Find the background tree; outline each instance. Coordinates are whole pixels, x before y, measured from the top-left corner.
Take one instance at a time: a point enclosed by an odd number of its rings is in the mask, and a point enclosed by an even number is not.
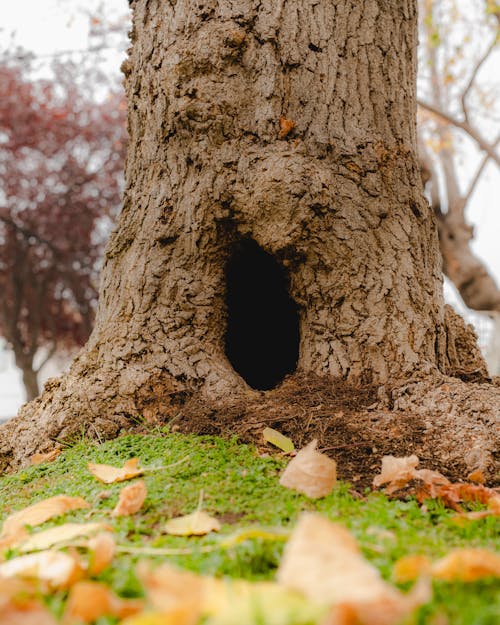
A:
[[[39,395],[37,372],[55,352],[83,345],[91,330],[96,306],[98,276],[104,242],[120,203],[125,134],[123,98],[120,91],[102,83],[99,77],[70,62],[55,64],[52,79],[33,79],[27,64],[5,62],[0,67],[0,215],[0,332],[14,352],[16,365],[21,369],[28,400]],[[44,357],[35,370],[35,359],[41,350]]]
[[[379,434],[399,452],[398,423],[412,418],[414,444],[435,459],[435,466],[480,467],[494,474],[500,389],[486,383],[486,372],[472,335],[443,302],[441,265],[435,217],[423,196],[416,142],[416,88],[417,0],[316,2],[253,3],[135,0],[131,55],[124,63],[130,136],[123,212],[107,247],[96,323],[92,335],[66,376],[46,387],[42,396],[0,429],[0,466],[16,466],[36,449],[49,449],[56,440],[80,433],[83,426],[104,436],[115,435],[142,414],[164,421],[180,415],[191,397],[215,413],[239,401],[256,407],[276,395],[259,391],[280,384],[283,374],[292,373],[299,393],[308,393],[307,379],[319,377],[327,384],[371,385],[378,399],[349,422],[354,436]],[[281,357],[263,383],[250,377],[277,348]],[[250,333],[261,346],[257,355],[243,334]],[[247,299],[244,290],[246,275],[254,297]],[[290,352],[281,348],[292,341],[296,348]],[[268,314],[277,305],[283,315]],[[395,429],[388,441],[388,422]]]
[[[422,0],[420,15],[421,42],[420,49],[420,148],[424,175],[433,209],[437,218],[444,273],[457,288],[466,306],[476,311],[492,311],[496,316],[500,315],[500,289],[486,266],[472,250],[474,232],[467,219],[467,211],[476,189],[487,167],[491,163],[500,171],[500,160],[498,124],[500,117],[498,83],[490,80],[495,55],[499,56],[500,5],[493,0],[479,0],[469,3],[462,3],[451,0]]]

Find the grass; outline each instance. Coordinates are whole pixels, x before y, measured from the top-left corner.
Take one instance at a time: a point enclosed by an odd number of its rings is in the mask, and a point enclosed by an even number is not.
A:
[[[221,537],[253,525],[262,528],[292,528],[300,512],[315,510],[344,525],[356,536],[366,557],[390,580],[394,562],[403,555],[418,553],[437,558],[455,547],[481,547],[499,549],[499,520],[492,517],[461,527],[451,521],[452,513],[438,502],[430,501],[424,510],[414,501],[389,500],[380,492],[367,492],[362,497],[351,491],[348,484],[340,484],[330,496],[316,502],[280,486],[278,478],[287,461],[278,454],[263,457],[252,447],[211,437],[199,437],[161,433],[147,436],[127,436],[99,445],[83,440],[67,450],[52,463],[28,468],[15,475],[0,478],[0,519],[41,499],[58,494],[84,497],[93,507],[92,521],[108,521],[123,483],[107,486],[96,481],[87,470],[88,461],[121,466],[128,458],[139,457],[141,466],[158,467],[177,462],[189,455],[189,460],[167,469],[149,472],[144,477],[149,495],[141,512],[133,516],[113,520],[117,542],[121,547],[190,548],[191,554],[168,557],[169,562],[204,574],[245,578],[255,580],[273,578],[284,544],[278,541],[248,540],[234,547],[204,553],[198,548],[219,542]],[[416,625],[497,625],[500,621],[500,579],[467,584],[435,583],[434,601],[421,609],[412,622]],[[198,538],[179,538],[161,534],[162,526],[170,517],[191,513],[196,507],[203,490],[203,508],[223,522],[221,533]],[[135,574],[135,565],[140,556],[122,553],[101,576],[118,594],[129,597],[140,595],[141,589]],[[88,510],[74,512],[45,524],[43,528],[69,521],[86,520]],[[52,598],[52,606],[57,612],[62,608],[64,596],[60,594]],[[115,621],[101,618],[96,625],[107,625]],[[103,500],[102,491],[109,491],[110,496]],[[161,562],[166,559],[156,557],[152,561]]]

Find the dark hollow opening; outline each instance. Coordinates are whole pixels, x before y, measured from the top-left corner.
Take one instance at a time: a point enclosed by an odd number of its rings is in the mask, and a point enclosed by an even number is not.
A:
[[[288,374],[296,370],[299,350],[299,318],[297,305],[290,296],[288,290],[288,278],[284,270],[274,257],[265,251],[252,239],[242,239],[236,246],[226,268],[227,289],[226,293],[227,315],[227,327],[225,339],[225,352],[235,371],[253,388],[260,390],[267,390],[275,387]]]

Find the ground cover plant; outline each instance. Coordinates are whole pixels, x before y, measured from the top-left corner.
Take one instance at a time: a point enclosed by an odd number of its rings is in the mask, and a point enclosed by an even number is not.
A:
[[[392,586],[401,571],[401,558],[418,554],[435,561],[456,549],[488,550],[494,567],[476,575],[476,581],[460,582],[464,564],[459,564],[452,580],[434,579],[432,599],[405,617],[404,623],[491,625],[498,622],[500,614],[500,588],[498,558],[499,519],[494,513],[477,520],[457,519],[457,512],[445,506],[443,499],[427,499],[421,504],[410,494],[389,498],[383,493],[368,488],[359,493],[346,482],[337,482],[329,495],[315,500],[281,485],[279,480],[291,456],[264,442],[258,448],[215,437],[195,437],[161,431],[146,435],[129,435],[98,445],[83,439],[50,461],[0,478],[0,515],[5,543],[5,520],[33,503],[57,496],[83,499],[87,505],[27,527],[30,537],[56,526],[62,533],[68,523],[102,524],[113,531],[114,551],[107,560],[102,549],[87,547],[88,536],[53,548],[70,555],[85,546],[89,551],[88,577],[102,584],[94,586],[79,582],[79,588],[94,599],[106,587],[125,600],[136,600],[153,593],[154,571],[167,564],[212,578],[248,579],[260,594],[270,590],[258,583],[275,578],[287,541],[305,513],[316,513],[346,528],[357,541],[364,557]],[[148,613],[142,603],[109,601],[96,620],[68,609],[75,586],[70,583],[48,588],[42,584],[28,603],[18,603],[20,597],[0,587],[0,623],[92,622],[101,625],[124,622],[136,625],[158,625],[190,623],[189,614],[168,616],[157,609]],[[289,595],[274,596],[258,614],[242,602],[237,616],[240,623],[358,623],[352,613],[319,615],[299,602],[293,615],[282,606],[291,604]],[[220,523],[220,531],[198,536],[177,536],[166,534],[166,522],[199,509]],[[88,463],[121,467],[135,457],[142,474],[133,477],[133,462],[130,479],[106,484],[94,477]],[[134,514],[114,515],[122,490],[143,481],[146,497]],[[0,568],[22,555],[22,541],[3,546],[4,560]],[[50,610],[52,620],[42,620],[38,599]],[[226,623],[228,615],[210,616],[209,623]],[[96,560],[104,557],[105,566],[96,568]],[[399,586],[406,591],[413,584],[404,583]],[[471,504],[473,509],[485,509],[478,504]]]

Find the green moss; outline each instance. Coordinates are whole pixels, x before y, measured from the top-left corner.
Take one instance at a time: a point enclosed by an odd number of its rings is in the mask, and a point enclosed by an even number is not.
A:
[[[330,496],[316,502],[279,486],[278,477],[287,461],[278,455],[263,457],[252,447],[216,438],[160,433],[153,435],[124,437],[99,445],[83,440],[68,449],[52,463],[25,469],[15,475],[0,478],[0,519],[39,500],[58,494],[84,497],[93,507],[92,521],[109,521],[123,483],[108,486],[96,481],[86,468],[89,461],[120,466],[129,458],[139,457],[141,467],[168,467],[144,474],[148,496],[142,511],[132,517],[112,519],[118,544],[124,546],[191,549],[190,555],[169,556],[169,562],[204,574],[254,579],[272,579],[282,553],[283,543],[278,541],[249,540],[229,549],[218,548],[207,554],[198,548],[218,543],[225,536],[253,525],[263,528],[291,528],[302,510],[316,510],[349,528],[360,542],[365,556],[389,579],[395,561],[404,554],[421,553],[436,558],[455,547],[475,547],[498,548],[499,521],[492,517],[460,527],[451,521],[452,513],[437,502],[428,502],[424,512],[415,501],[388,500],[383,494],[374,492],[362,497],[352,493],[348,484],[340,484]],[[490,581],[471,584],[435,584],[435,600],[420,611],[414,623],[433,625],[447,617],[449,625],[490,625],[500,622],[500,581]],[[181,538],[163,535],[162,526],[169,517],[190,513],[196,508],[202,490],[203,507],[209,513],[219,517],[223,523],[221,533],[197,538]],[[135,563],[140,557],[121,553],[113,566],[100,576],[122,596],[138,596],[142,590],[135,574]],[[80,510],[46,523],[44,528],[70,521],[84,521],[89,510]],[[62,605],[62,596],[52,598],[53,605]],[[155,557],[153,561],[164,562],[166,557]],[[109,498],[102,498],[102,491],[109,491]],[[104,625],[113,621],[100,619],[99,624]],[[187,457],[188,461],[167,468]]]

